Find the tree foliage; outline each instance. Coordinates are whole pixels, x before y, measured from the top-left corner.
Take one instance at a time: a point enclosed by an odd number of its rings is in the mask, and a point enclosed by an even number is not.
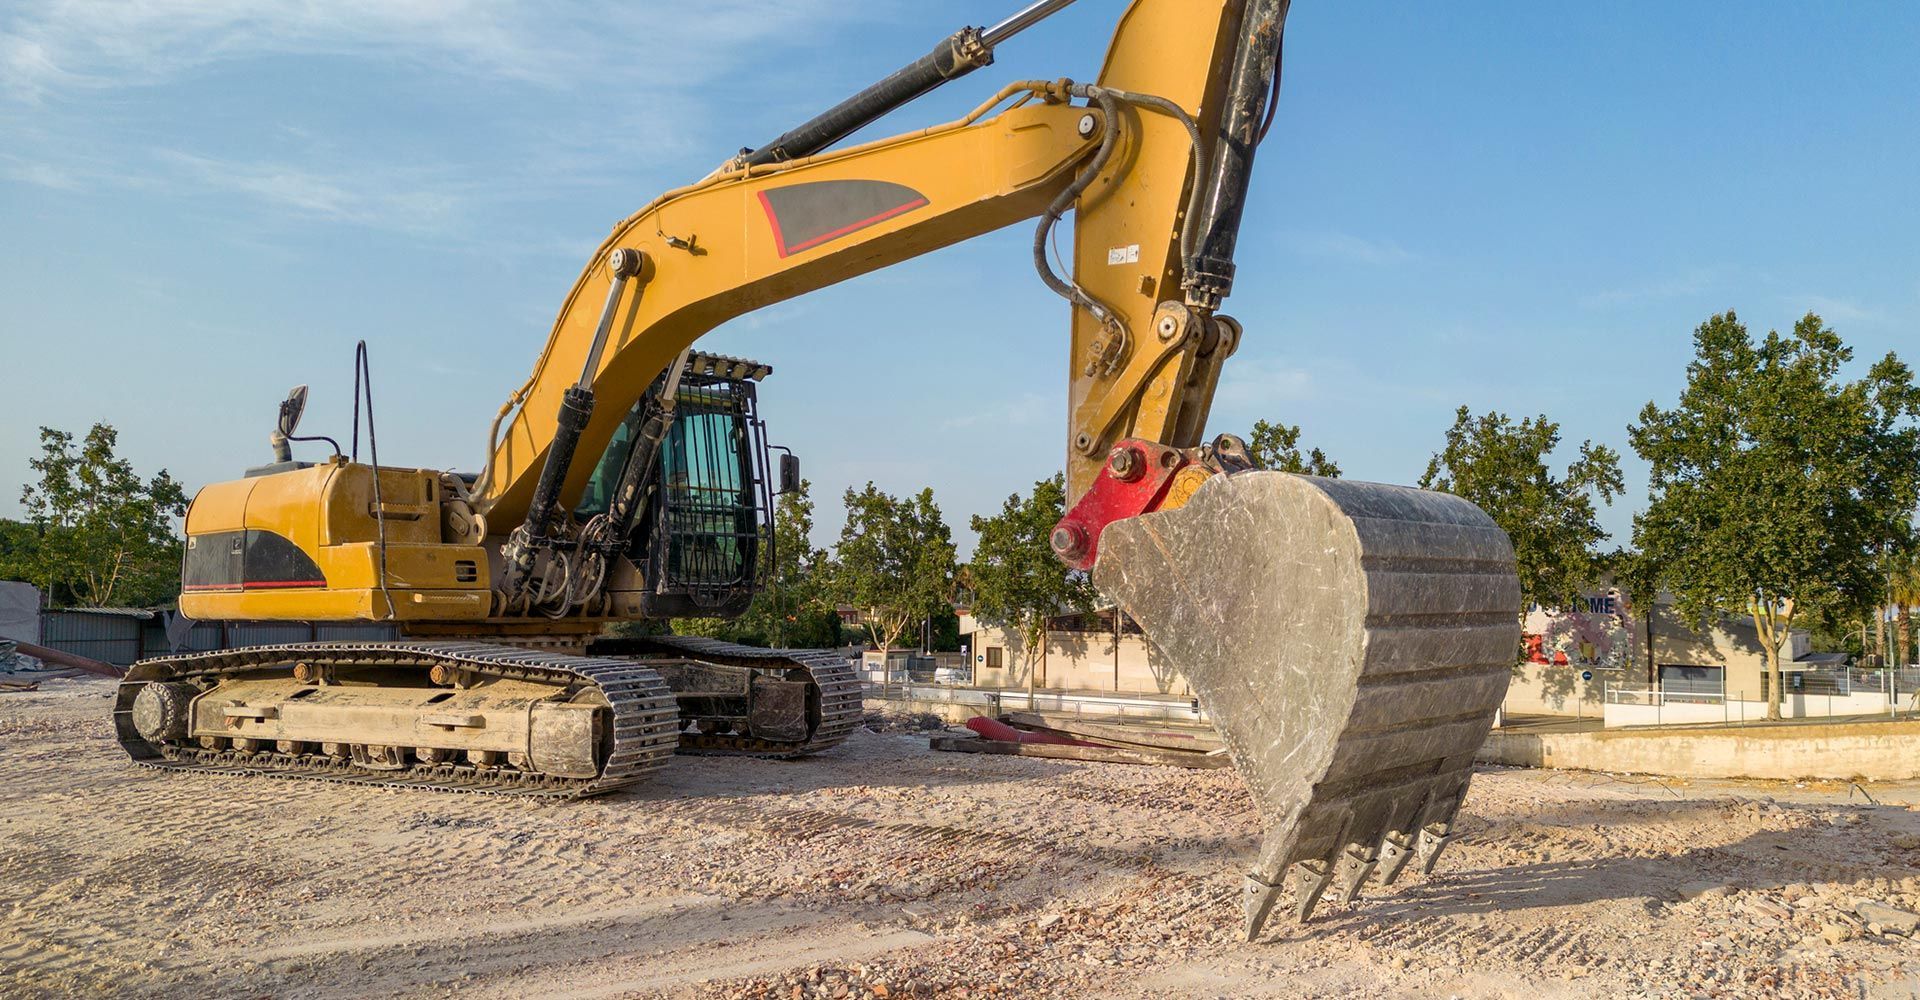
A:
[[[1886,581],[1876,569],[1876,554],[1907,531],[1920,471],[1920,394],[1906,365],[1891,353],[1871,366],[1864,378],[1847,382],[1841,371],[1853,354],[1817,315],[1807,314],[1787,337],[1771,331],[1757,343],[1731,311],[1705,321],[1694,334],[1695,357],[1688,367],[1686,388],[1672,410],[1648,403],[1629,432],[1634,450],[1651,464],[1650,505],[1635,520],[1635,543],[1656,568],[1682,614],[1702,624],[1720,612],[1750,616],[1768,661],[1770,719],[1779,717],[1780,649],[1800,616],[1843,617],[1877,605]]]
[[[185,513],[186,496],[164,469],[148,480],[140,479],[128,461],[116,455],[117,433],[111,426],[97,423],[79,443],[70,432],[41,427],[41,456],[29,463],[40,480],[24,488],[21,497],[30,530],[5,531],[5,572],[40,587],[53,603],[92,606],[159,604],[178,597],[181,545],[172,521]]]
[[[811,482],[803,480],[798,490],[782,494],[776,501],[772,546],[760,547],[760,572],[764,587],[738,619],[714,618],[675,619],[672,624],[674,634],[707,636],[750,645],[775,648],[828,648],[840,645],[841,623],[828,587],[828,552],[811,545],[814,505],[810,496]]]
[[[1901,547],[1887,563],[1885,602],[1892,605],[1895,612],[1892,653],[1886,662],[1892,666],[1906,666],[1920,662],[1920,653],[1916,653],[1914,646],[1913,610],[1920,607],[1920,551],[1909,545]],[[1876,617],[1882,616],[1882,609],[1877,603],[1873,610]]]
[[[1551,607],[1570,607],[1601,575],[1602,557],[1597,547],[1607,534],[1597,521],[1595,498],[1607,504],[1624,489],[1617,453],[1605,446],[1582,442],[1578,457],[1556,478],[1546,461],[1560,442],[1559,425],[1542,416],[1515,422],[1495,411],[1476,417],[1462,405],[1446,435],[1444,448],[1432,457],[1419,486],[1458,495],[1479,505],[1508,535],[1513,544],[1522,590],[1522,611],[1536,603]]]
[[[1264,469],[1331,478],[1338,478],[1341,474],[1339,467],[1319,447],[1304,451],[1298,446],[1302,431],[1297,425],[1274,424],[1261,420],[1256,422],[1248,439],[1249,452],[1257,466]]]
[[[892,497],[869,482],[863,490],[848,489],[843,498],[848,513],[828,576],[831,593],[862,611],[862,623],[875,647],[890,650],[909,632],[917,629],[924,618],[949,603],[955,570],[956,550],[930,487],[906,498]]]
[[[1058,474],[1035,483],[1031,494],[1008,496],[999,515],[991,517],[974,516],[970,522],[979,539],[967,572],[973,593],[972,612],[976,619],[989,625],[1006,628],[1020,636],[1030,663],[1044,646],[1046,622],[1050,615],[1092,609],[1096,594],[1085,573],[1071,570],[1058,560],[1050,546],[1050,534],[1065,512],[1064,478]]]

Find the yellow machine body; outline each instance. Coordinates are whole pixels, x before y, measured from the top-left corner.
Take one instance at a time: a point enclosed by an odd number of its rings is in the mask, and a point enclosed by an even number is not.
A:
[[[372,466],[338,460],[310,467],[210,485],[197,492],[187,516],[188,549],[185,556],[181,611],[197,620],[462,621],[486,618],[489,608],[487,556],[484,546],[448,538],[441,472],[386,467],[380,470],[380,499],[376,503]]]

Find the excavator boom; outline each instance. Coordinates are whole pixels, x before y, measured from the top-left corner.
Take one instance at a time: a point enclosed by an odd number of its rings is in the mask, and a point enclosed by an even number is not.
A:
[[[609,621],[740,613],[757,586],[775,484],[753,386],[770,367],[693,351],[697,339],[731,318],[1021,221],[1038,220],[1031,251],[1039,279],[1071,305],[1065,470],[1071,507],[1052,535],[1064,571],[1087,571],[1199,690],[1268,829],[1248,882],[1248,934],[1263,927],[1292,869],[1302,919],[1329,888],[1350,898],[1371,875],[1389,882],[1412,857],[1430,869],[1446,839],[1517,647],[1517,584],[1506,536],[1465,500],[1396,487],[1320,480],[1254,469],[1237,437],[1204,437],[1214,392],[1245,331],[1220,310],[1235,284],[1235,253],[1255,155],[1271,123],[1288,0],[1132,0],[1124,9],[1096,81],[1016,81],[957,121],[841,149],[833,145],[918,96],[991,64],[994,48],[1073,1],[1038,0],[991,28],[963,28],[882,81],[618,222],[568,293],[531,373],[495,418],[478,477],[334,458],[318,465],[291,461],[297,398],[283,410],[274,465],[203,490],[190,509],[182,610],[196,618],[359,622],[392,628],[391,639],[164,657],[132,669],[116,703],[116,731],[135,760],[161,767],[254,771],[378,784],[563,796],[592,794],[642,779],[674,749],[789,757],[832,748],[859,717],[859,685],[836,657],[673,638],[600,638]],[[1056,227],[1073,215],[1071,265],[1049,258]],[[783,459],[781,486],[799,478]]]

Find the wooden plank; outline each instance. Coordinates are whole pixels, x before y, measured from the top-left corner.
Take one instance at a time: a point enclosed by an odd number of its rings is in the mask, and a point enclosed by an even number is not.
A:
[[[1003,721],[1020,727],[1054,732],[1070,737],[1126,747],[1204,753],[1218,749],[1223,745],[1211,730],[1198,731],[1190,735],[1163,728],[1150,729],[1113,723],[1095,722],[1056,713],[1019,712],[1006,714]]]
[[[1231,766],[1227,755],[1213,756],[1190,752],[1030,743],[1017,743],[961,737],[933,736],[930,740],[930,748],[937,751],[980,753],[1098,762],[1171,766],[1195,769],[1212,769]]]
[[[0,680],[0,691],[13,691],[17,692],[36,691],[39,686],[38,682],[27,682],[7,680]]]

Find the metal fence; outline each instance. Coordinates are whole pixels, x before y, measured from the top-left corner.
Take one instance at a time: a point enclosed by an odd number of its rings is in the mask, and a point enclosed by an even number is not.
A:
[[[1792,718],[1912,714],[1920,711],[1920,669],[1878,670],[1844,667],[1783,672],[1782,702]],[[1724,681],[1670,677],[1659,686],[1642,683],[1613,683],[1605,686],[1601,695],[1604,704],[1656,709],[1654,724],[1698,723],[1717,713],[1723,722],[1763,722],[1769,697],[1768,677],[1762,674],[1758,690],[1726,690]]]
[[[1608,704],[1648,706],[1660,706],[1670,704],[1689,704],[1716,705],[1725,703],[1726,694],[1718,683],[1709,684],[1695,681],[1680,683],[1670,681],[1663,687],[1644,684],[1608,684],[1603,691],[1603,701]]]
[[[1211,722],[1196,699],[1174,699],[1111,693],[1044,691],[1028,692],[1017,689],[984,689],[935,685],[867,682],[863,684],[865,699],[890,702],[899,707],[929,710],[936,708],[964,709],[966,714],[993,717],[1009,711],[1068,713],[1093,717],[1139,718],[1160,721]]]

